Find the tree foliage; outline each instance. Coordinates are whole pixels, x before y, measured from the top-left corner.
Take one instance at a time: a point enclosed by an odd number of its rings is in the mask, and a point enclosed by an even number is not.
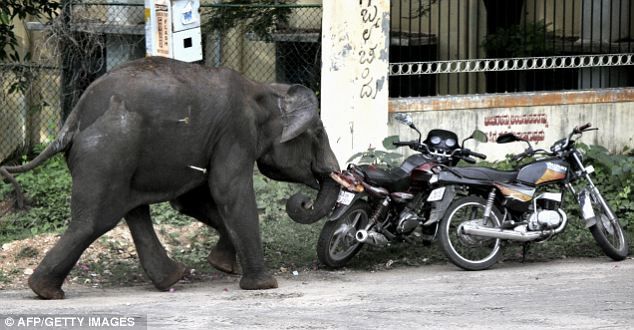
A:
[[[205,24],[206,29],[212,31],[214,30],[223,31],[233,28],[242,24],[246,30],[254,33],[259,37],[266,40],[274,31],[283,29],[288,26],[291,9],[288,5],[296,4],[296,0],[279,0],[274,3],[270,1],[237,0],[226,1],[216,7]]]
[[[14,30],[15,28],[13,21],[16,18],[23,20],[28,16],[53,18],[60,6],[59,2],[54,2],[46,0],[2,0],[0,3],[0,45],[4,45],[0,50],[0,61],[10,60],[16,62],[21,61],[17,50],[18,40]],[[29,60],[30,54],[26,53],[24,60]]]

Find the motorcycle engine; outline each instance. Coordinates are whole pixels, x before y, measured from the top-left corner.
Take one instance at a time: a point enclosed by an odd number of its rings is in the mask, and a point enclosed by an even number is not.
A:
[[[562,222],[563,218],[559,211],[551,210],[540,210],[532,214],[528,220],[528,229],[532,231],[536,231],[548,229],[553,229],[558,227]]]
[[[537,231],[557,228],[564,220],[565,213],[559,208],[561,203],[562,193],[553,193],[545,192],[535,199],[533,206],[534,211],[527,220],[528,226],[528,230]]]
[[[400,213],[396,229],[399,234],[407,234],[413,231],[421,222],[421,218],[414,213],[411,209],[406,208]]]

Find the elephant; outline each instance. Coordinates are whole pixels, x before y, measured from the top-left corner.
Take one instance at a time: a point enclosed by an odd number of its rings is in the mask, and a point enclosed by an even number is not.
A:
[[[256,163],[260,172],[271,179],[304,184],[319,191],[314,200],[298,192],[287,200],[286,211],[294,221],[307,224],[315,222],[332,212],[340,188],[328,175],[340,169],[318,112],[318,101],[314,92],[301,85],[269,84],[252,81],[230,69],[207,67],[160,57],[147,57],[126,63],[97,79],[86,89],[69,115],[54,141],[29,163],[0,168],[5,176],[30,170],[56,154],[63,152],[72,178],[70,223],[55,245],[49,250],[28,280],[29,287],[42,299],[64,299],[63,281],[83,252],[92,242],[115,226],[124,217],[131,232],[143,269],[157,288],[164,290],[182,278],[186,268],[169,257],[154,232],[149,210],[150,204],[169,201],[174,208],[217,229],[220,237],[208,259],[211,264],[225,272],[242,272],[239,285],[243,289],[268,289],[277,287],[277,280],[265,269],[253,180]]]

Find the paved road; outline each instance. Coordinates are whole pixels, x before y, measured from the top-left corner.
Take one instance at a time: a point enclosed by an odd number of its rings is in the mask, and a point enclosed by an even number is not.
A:
[[[455,329],[459,328],[526,329],[595,329],[599,328],[634,329],[634,259],[613,263],[606,258],[591,259],[571,259],[525,264],[501,264],[490,270],[478,272],[461,271],[449,264],[395,269],[377,272],[347,271],[318,271],[278,277],[280,289],[261,291],[244,291],[238,289],[236,276],[195,283],[177,285],[174,292],[156,292],[150,285],[127,288],[93,289],[77,286],[65,287],[67,299],[60,301],[37,300],[29,290],[0,292],[0,315],[18,320],[21,314],[71,314],[90,315],[107,314],[116,316],[146,318],[148,328],[171,329],[265,328],[270,329],[311,328],[385,329],[422,328]],[[143,319],[137,319],[135,325],[143,324]]]

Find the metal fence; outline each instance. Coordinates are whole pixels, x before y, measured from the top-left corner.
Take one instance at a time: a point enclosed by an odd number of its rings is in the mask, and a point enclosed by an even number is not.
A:
[[[394,97],[560,90],[568,90],[634,86],[633,27],[634,5],[632,0],[404,0],[392,2],[392,28],[390,58],[390,96]]]
[[[390,97],[400,97],[581,89],[634,86],[634,58],[632,41],[634,34],[634,0],[393,0],[391,4],[390,69]],[[26,24],[32,33],[33,61],[25,64],[0,64],[0,162],[22,155],[35,145],[49,142],[84,89],[96,78],[124,62],[145,56],[143,0],[66,1],[60,15],[54,22]],[[230,67],[257,81],[300,83],[318,91],[320,87],[321,45],[321,5],[239,5],[217,4],[215,0],[203,0],[201,6],[204,56],[203,65]]]
[[[31,31],[33,60],[25,64],[0,64],[0,163],[16,158],[32,150],[34,146],[51,142],[64,119],[90,82],[122,63],[145,56],[143,0],[108,0],[100,2],[88,1],[68,1],[54,22],[30,22],[25,25]],[[203,65],[231,67],[256,81],[300,83],[319,91],[321,57],[320,48],[321,5],[224,5],[201,1],[201,12],[204,54]],[[231,21],[229,25],[218,25],[222,21]],[[259,20],[264,23],[252,24]],[[250,15],[248,19],[239,18]]]

